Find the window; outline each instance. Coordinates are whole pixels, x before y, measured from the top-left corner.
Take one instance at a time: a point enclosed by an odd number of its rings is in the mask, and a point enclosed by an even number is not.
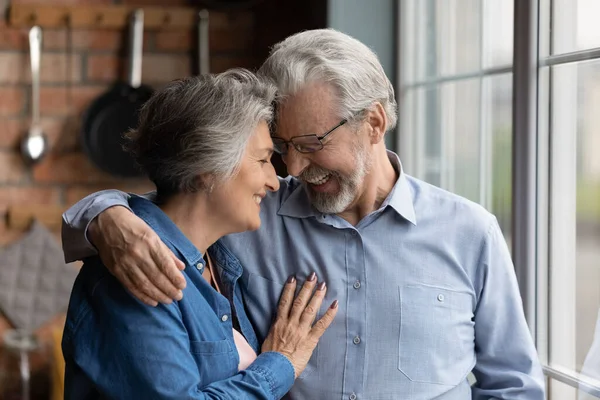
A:
[[[538,134],[547,138],[548,163],[547,191],[549,211],[548,220],[548,264],[542,267],[547,268],[548,292],[539,296],[547,299],[548,329],[547,371],[552,378],[559,378],[550,380],[549,392],[552,399],[573,399],[594,398],[600,394],[600,158],[595,154],[600,148],[600,132],[598,128],[600,105],[600,32],[597,28],[597,16],[600,12],[600,2],[593,0],[542,0],[540,4],[540,61],[539,88],[547,94],[540,103],[539,118],[544,127]]]
[[[401,22],[400,104],[401,108],[399,153],[407,173],[480,203],[495,213],[506,236],[509,240],[511,219],[512,73],[513,1],[484,0],[402,0],[400,12]]]
[[[427,0],[400,0],[400,47],[398,64],[400,120],[397,148],[407,173],[478,202],[497,216],[508,243],[512,246],[526,312],[548,380],[548,397],[555,400],[600,399],[600,31],[598,24],[600,0]],[[522,140],[522,135],[530,139],[530,149],[512,154],[513,140]],[[527,172],[517,168],[514,183],[511,171],[514,166],[534,165],[531,182],[519,178]],[[513,108],[522,98],[531,99],[532,109],[522,112]],[[525,215],[531,218],[533,230],[521,229],[519,219]],[[538,63],[534,73],[523,73],[523,68]],[[516,33],[519,39],[513,44]]]

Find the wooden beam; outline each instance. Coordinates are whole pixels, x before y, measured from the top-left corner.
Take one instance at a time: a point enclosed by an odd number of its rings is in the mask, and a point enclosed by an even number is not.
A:
[[[144,10],[144,29],[149,30],[182,30],[191,29],[197,26],[199,10],[189,7],[138,7],[118,5],[97,6],[67,5],[51,5],[46,4],[14,4],[10,6],[8,21],[10,26],[26,28],[36,25],[42,28],[82,28],[95,29],[99,28],[118,29],[124,28],[128,25],[129,17],[134,10],[140,8]]]

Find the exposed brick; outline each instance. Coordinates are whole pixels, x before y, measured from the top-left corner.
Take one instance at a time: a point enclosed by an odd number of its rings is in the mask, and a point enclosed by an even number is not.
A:
[[[16,151],[0,151],[0,183],[17,183],[21,182],[25,179],[27,172],[27,168],[20,153]]]
[[[165,0],[121,0],[121,3],[127,5],[156,6],[165,6]],[[187,6],[189,5],[187,0],[169,0],[169,6]]]
[[[184,54],[148,54],[143,56],[143,65],[142,78],[143,82],[166,82],[175,79],[190,76],[191,72],[191,61],[189,56]]]
[[[0,118],[0,148],[16,148],[23,133],[24,124],[23,120],[15,118]]]
[[[40,108],[42,115],[79,115],[89,106],[92,101],[103,93],[108,90],[108,86],[98,85],[93,86],[57,87],[42,87],[40,91]]]
[[[25,95],[23,88],[19,87],[0,87],[0,116],[13,115],[17,115],[21,113],[24,107]]]
[[[55,118],[47,117],[49,118],[42,118],[41,123],[42,129],[48,139],[49,147],[54,151],[71,151],[77,148],[79,141],[80,118],[59,117]],[[0,148],[7,149],[17,149],[21,140],[25,135],[30,125],[30,118],[0,118]]]
[[[142,194],[155,189],[155,186],[150,181],[144,180],[126,182],[120,182],[116,181],[112,183],[108,183],[99,185],[73,186],[69,187],[66,192],[66,202],[68,206],[70,206],[90,194],[101,190],[110,189],[115,189],[133,193]]]
[[[254,40],[253,31],[250,29],[237,29],[233,30],[229,29],[218,28],[216,29],[211,29],[209,33],[209,47],[211,52],[244,51],[250,50],[253,45]],[[185,51],[194,50],[197,45],[196,35],[196,31],[158,31],[156,35],[155,45],[157,50],[166,51]]]
[[[112,4],[114,0],[52,0],[52,4],[58,5],[79,4],[87,4],[92,5],[99,4],[97,5],[106,4]],[[43,3],[43,1],[37,0],[12,0],[12,4],[38,4]]]
[[[242,12],[228,13],[211,11],[209,15],[209,25],[211,30],[213,29],[242,30],[254,27],[255,19],[253,12]]]
[[[44,160],[34,167],[33,174],[35,181],[41,183],[50,183],[91,184],[105,182],[113,182],[115,179],[109,175],[104,173],[91,164],[91,163],[82,152],[74,152],[70,153],[49,153]]]
[[[41,57],[40,74],[40,79],[42,83],[77,82],[81,81],[81,56],[78,54],[73,54],[43,53]],[[0,53],[0,83],[12,83],[31,82],[31,71],[29,53],[24,53],[9,52],[5,53]]]
[[[242,67],[250,69],[254,69],[258,67],[260,63],[259,60],[254,57],[248,56],[220,55],[216,55],[211,57],[211,73],[219,73],[231,68],[238,67]]]
[[[59,204],[60,200],[60,189],[53,187],[16,186],[9,186],[0,186],[0,214],[5,213],[9,205],[17,204],[26,205],[46,205]]]
[[[155,37],[155,49],[163,51],[189,51],[195,44],[195,32],[187,30],[174,30],[172,31],[157,31]]]
[[[28,48],[28,37],[27,30],[22,28],[16,28],[7,26],[5,20],[0,20],[0,49],[19,50]],[[0,5],[1,7],[1,0]]]
[[[73,50],[108,50],[115,51],[121,49],[123,44],[124,38],[123,31],[112,29],[100,29],[96,30],[82,29],[74,29],[70,30],[66,29],[48,29],[44,31],[44,37],[43,41],[44,49],[53,50],[65,50],[69,49],[69,40],[71,40],[71,45]]]
[[[124,72],[125,60],[115,55],[89,55],[87,61],[87,74],[86,79],[89,81],[112,82],[118,80],[125,79]]]

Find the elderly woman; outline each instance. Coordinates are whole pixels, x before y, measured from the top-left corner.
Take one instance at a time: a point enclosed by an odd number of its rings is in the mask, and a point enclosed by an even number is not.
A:
[[[247,71],[239,69],[220,74],[189,78],[171,82],[151,98],[141,112],[139,128],[130,134],[130,149],[157,189],[155,199],[133,196],[129,203],[131,210],[152,228],[182,263],[186,286],[179,301],[150,308],[130,294],[106,268],[99,256],[86,259],[72,291],[62,343],[66,364],[65,399],[154,399],[205,399],[209,398],[248,399],[270,399],[283,397],[306,366],[319,339],[337,313],[337,301],[331,305],[318,323],[313,324],[326,291],[325,282],[318,283],[314,273],[310,275],[295,298],[296,280],[292,275],[284,286],[275,322],[261,348],[242,305],[238,282],[243,266],[218,240],[224,235],[260,228],[260,201],[280,185],[270,161],[273,145],[269,132],[275,89]]]

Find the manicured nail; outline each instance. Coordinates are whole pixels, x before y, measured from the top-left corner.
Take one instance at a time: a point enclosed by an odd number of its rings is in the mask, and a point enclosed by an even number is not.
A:
[[[297,280],[296,279],[294,275],[290,275],[287,280],[287,283],[293,283]]]
[[[308,279],[307,280],[312,282],[313,281],[316,279],[316,274],[317,273],[313,272],[308,276]]]
[[[336,309],[338,306],[338,300],[334,300],[330,307],[332,309]]]
[[[317,287],[317,290],[321,291],[325,289],[326,285],[326,282],[324,281],[320,283],[319,283]]]

